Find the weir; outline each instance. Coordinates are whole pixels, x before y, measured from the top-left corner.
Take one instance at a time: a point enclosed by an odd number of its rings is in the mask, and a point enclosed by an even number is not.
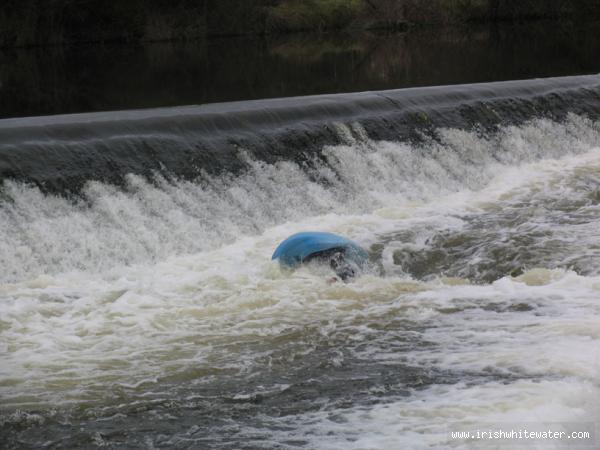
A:
[[[489,129],[500,124],[517,123],[540,116],[558,119],[570,112],[597,117],[600,111],[600,75],[405,89],[387,91],[301,97],[143,110],[34,117],[0,120],[0,180],[11,179],[33,183],[46,192],[78,192],[88,179],[120,184],[127,173],[151,176],[157,173],[190,180],[202,173],[237,172],[245,167],[244,159],[239,157],[241,151],[247,151],[253,158],[270,163],[280,160],[301,160],[318,153],[326,144],[337,144],[340,140],[334,124],[360,123],[371,139],[397,141],[420,138],[423,134],[441,127]]]
[[[8,448],[167,447],[224,448],[345,448],[353,446],[391,448],[448,448],[449,410],[469,423],[549,422],[580,423],[597,422],[598,301],[600,285],[600,125],[599,76],[588,76],[106,113],[0,120],[0,435]],[[343,235],[367,251],[371,263],[351,283],[330,283],[331,267],[310,264],[284,271],[271,258],[279,243],[299,232],[314,230]]]
[[[88,180],[120,184],[127,173],[151,177],[156,173],[190,180],[202,173],[214,174],[242,171],[247,165],[240,154],[244,150],[254,159],[270,163],[280,160],[302,161],[318,155],[325,145],[341,143],[335,125],[359,123],[372,140],[418,140],[441,127],[491,129],[500,125],[519,123],[535,117],[549,117],[558,121],[570,112],[596,118],[600,112],[600,75],[566,77],[448,86],[415,88],[385,91],[275,99],[155,109],[21,118],[0,120],[0,181],[10,179],[32,183],[45,192],[77,193]]]

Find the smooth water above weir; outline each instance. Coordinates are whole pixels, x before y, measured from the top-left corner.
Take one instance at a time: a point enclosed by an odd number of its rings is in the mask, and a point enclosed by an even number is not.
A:
[[[450,431],[494,426],[591,432],[591,439],[575,442],[554,441],[551,448],[598,448],[595,424],[600,423],[600,107],[600,77],[592,75],[169,108],[0,120],[0,448],[52,448],[381,449],[514,448],[514,442],[467,442],[451,438]],[[289,273],[269,259],[278,242],[301,230],[322,230],[346,235],[368,249],[372,267],[351,283],[328,283],[331,273],[327,267],[307,266]],[[545,441],[527,441],[534,448],[548,448]]]
[[[244,100],[391,89],[420,86],[458,84],[600,73],[600,26],[596,23],[581,23],[541,21],[525,24],[502,24],[439,29],[417,29],[402,33],[330,34],[297,34],[279,37],[255,38],[242,37],[183,43],[158,43],[135,46],[106,44],[24,49],[0,49],[0,117],[18,117],[96,111],[106,111]]]

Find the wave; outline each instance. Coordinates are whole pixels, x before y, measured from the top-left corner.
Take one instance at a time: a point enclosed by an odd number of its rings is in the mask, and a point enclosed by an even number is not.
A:
[[[76,197],[47,192],[33,184],[11,180],[4,181],[0,196],[0,264],[6,268],[0,276],[2,282],[12,282],[42,274],[53,274],[71,270],[102,271],[116,266],[158,261],[172,255],[188,254],[213,249],[249,235],[256,235],[275,225],[330,213],[343,214],[363,214],[383,207],[427,200],[453,192],[482,189],[502,168],[539,160],[586,152],[600,143],[600,122],[572,114],[559,122],[548,119],[535,119],[516,126],[502,126],[492,133],[446,128],[436,129],[435,136],[418,143],[379,141],[371,139],[360,124],[336,126],[336,133],[342,144],[324,147],[319,156],[303,162],[293,161],[263,162],[248,152],[242,153],[245,169],[237,174],[212,175],[205,172],[193,180],[156,174],[150,179],[134,174],[126,175],[121,185],[87,180]]]

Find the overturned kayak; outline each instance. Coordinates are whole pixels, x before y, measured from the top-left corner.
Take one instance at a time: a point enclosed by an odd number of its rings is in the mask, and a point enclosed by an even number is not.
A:
[[[272,260],[278,260],[281,265],[289,267],[295,267],[310,259],[317,254],[337,249],[343,250],[344,258],[360,267],[364,266],[368,260],[368,255],[367,251],[354,242],[342,236],[326,232],[300,232],[289,237],[279,244],[272,256]]]

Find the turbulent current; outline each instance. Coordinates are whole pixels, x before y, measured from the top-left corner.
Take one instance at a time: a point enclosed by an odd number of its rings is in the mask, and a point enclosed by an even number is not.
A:
[[[268,161],[240,145],[236,171],[199,171],[195,178],[166,172],[126,173],[122,180],[90,179],[69,192],[49,188],[24,176],[5,177],[0,195],[0,448],[278,448],[282,449],[511,448],[597,448],[600,414],[600,124],[594,116],[562,110],[563,114],[541,114],[488,127],[435,126],[417,139],[377,139],[360,117],[332,124],[335,142],[323,143],[317,153]],[[326,283],[330,276],[326,268],[304,267],[294,272],[283,271],[269,258],[280,240],[301,230],[332,231],[349,237],[369,249],[373,269],[350,283]],[[453,431],[536,429],[590,432],[590,438],[518,441],[456,438]]]

